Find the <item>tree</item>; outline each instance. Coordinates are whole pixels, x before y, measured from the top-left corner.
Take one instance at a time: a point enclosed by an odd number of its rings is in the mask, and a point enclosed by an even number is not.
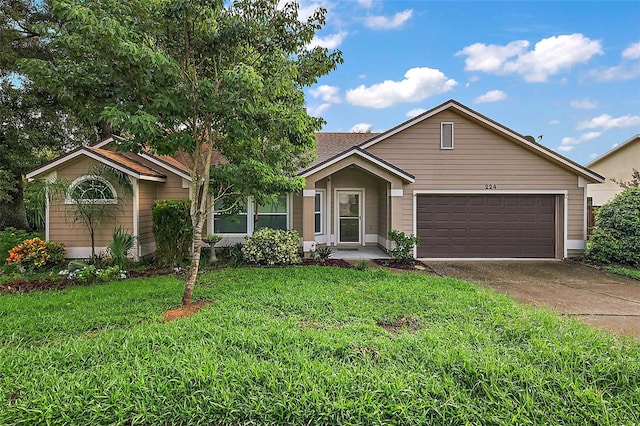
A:
[[[29,229],[23,199],[23,176],[26,171],[51,158],[69,147],[95,137],[91,127],[82,126],[59,101],[57,97],[41,86],[34,84],[21,66],[20,61],[28,58],[49,61],[53,55],[46,38],[42,36],[51,25],[55,17],[49,12],[48,2],[32,0],[13,0],[0,3],[0,230],[10,226],[22,229]]]
[[[636,187],[640,187],[640,173],[637,169],[632,169],[632,177],[630,181],[623,181],[613,178],[610,179],[617,184],[622,188]]]
[[[640,187],[629,186],[607,203],[598,209],[596,216],[596,226],[587,243],[586,257],[600,263],[619,263],[628,264],[636,267],[640,265]]]
[[[52,44],[60,56],[50,64],[33,59],[24,63],[36,77],[87,113],[96,113],[127,138],[120,149],[175,155],[190,167],[191,218],[193,226],[193,255],[182,301],[189,305],[198,270],[205,218],[209,212],[211,187],[220,187],[220,182],[210,183],[212,169],[221,168],[214,176],[225,176],[223,193],[237,192],[242,170],[260,170],[263,177],[278,176],[277,187],[300,188],[302,181],[294,177],[297,167],[309,163],[315,142],[313,132],[320,130],[323,120],[307,115],[303,90],[341,63],[341,54],[318,47],[307,48],[315,33],[324,23],[325,9],[319,9],[305,21],[298,20],[298,6],[295,2],[280,6],[277,0],[241,0],[228,4],[221,0],[131,0],[86,0],[80,3],[66,0],[52,3],[61,24],[52,29]],[[223,157],[224,167],[211,160],[214,155]]]

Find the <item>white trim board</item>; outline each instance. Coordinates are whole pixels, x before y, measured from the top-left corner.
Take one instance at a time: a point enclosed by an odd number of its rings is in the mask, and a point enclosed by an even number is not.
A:
[[[310,168],[299,174],[299,176],[308,177],[316,173],[353,155],[356,155],[374,164],[392,174],[409,183],[415,182],[415,178],[408,174],[393,167],[374,156],[356,147],[354,147],[334,158]]]

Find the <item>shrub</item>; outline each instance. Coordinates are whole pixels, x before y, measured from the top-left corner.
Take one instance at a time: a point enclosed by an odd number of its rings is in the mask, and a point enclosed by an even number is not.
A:
[[[299,234],[295,230],[289,231],[279,230],[268,228],[262,228],[257,231],[250,237],[248,237],[242,249],[242,253],[245,259],[248,263],[273,266],[276,265],[289,265],[299,263],[300,259],[298,252],[300,240]]]
[[[229,262],[229,266],[238,266],[244,263],[244,257],[242,252],[242,248],[244,244],[239,242],[233,245],[226,246],[220,247],[220,254],[222,258]]]
[[[36,235],[27,231],[11,227],[7,227],[2,231],[0,233],[0,254],[5,261],[9,255],[9,251],[13,248],[20,244],[24,241],[31,238],[35,238]]]
[[[325,263],[333,254],[333,252],[331,248],[326,246],[320,246],[322,247],[318,247],[312,252],[313,258],[314,260],[320,263]]]
[[[153,218],[152,230],[156,241],[156,257],[160,264],[168,266],[174,266],[183,263],[189,256],[192,241],[193,231],[190,213],[190,200],[157,200],[154,204],[152,212]]]
[[[401,231],[391,230],[388,235],[395,244],[395,247],[390,250],[391,255],[393,256],[394,260],[400,263],[409,263],[413,261],[413,248],[420,243],[420,238],[412,234],[408,235]]]
[[[107,247],[108,253],[111,258],[111,264],[119,266],[127,266],[130,262],[129,257],[128,259],[129,252],[132,248],[135,242],[135,237],[132,235],[124,231],[123,227],[118,227],[113,231],[112,238]]]
[[[600,208],[596,214],[596,226],[587,244],[585,255],[590,260],[601,263],[617,263],[640,266],[640,187],[629,187]]]
[[[17,265],[20,269],[24,270],[33,271],[56,265],[62,263],[64,259],[65,252],[63,243],[57,243],[48,241],[44,241],[37,237],[32,239],[28,239],[14,247],[9,252],[8,263]]]

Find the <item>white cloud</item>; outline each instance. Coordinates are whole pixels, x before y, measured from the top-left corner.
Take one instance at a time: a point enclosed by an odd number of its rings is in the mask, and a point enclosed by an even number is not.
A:
[[[397,13],[390,18],[385,16],[369,16],[365,18],[365,26],[374,29],[389,30],[398,28],[405,24],[413,15],[413,9],[408,9]]]
[[[340,32],[323,37],[315,36],[313,38],[309,45],[309,48],[318,47],[316,46],[323,47],[329,49],[334,49],[341,45],[341,44],[348,34],[348,32],[344,31],[340,31]]]
[[[408,111],[405,115],[410,118],[416,117],[417,116],[427,111],[426,109],[420,108],[416,108]]]
[[[623,51],[622,56],[625,59],[633,60],[634,59],[639,59],[640,57],[640,42],[637,42],[632,44],[627,48]]]
[[[468,46],[457,52],[455,56],[466,56],[465,63],[465,71],[481,71],[496,74],[509,74],[516,73],[522,75],[526,82],[546,82],[549,76],[554,75],[562,71],[571,69],[574,65],[588,62],[594,55],[603,53],[600,41],[592,40],[579,33],[574,34],[555,36],[543,39],[536,43],[532,50],[528,50],[530,42],[526,40],[518,40],[503,46],[478,43]]]
[[[327,103],[324,103],[317,106],[311,107],[307,107],[307,111],[310,116],[314,117],[318,117],[322,116],[322,114],[330,108],[331,104]]]
[[[350,130],[351,133],[370,133],[372,130],[372,125],[368,123],[358,123],[353,126]]]
[[[366,8],[370,8],[372,5],[372,0],[357,0],[357,3],[362,7]]]
[[[640,76],[640,64],[635,64],[631,65],[622,63],[624,64],[608,68],[596,70],[593,70],[588,74],[597,81],[603,82],[612,81],[619,81],[630,80]]]
[[[582,100],[572,100],[570,104],[572,108],[583,109],[592,109],[597,108],[597,103],[592,101],[587,98],[586,98]]]
[[[341,99],[339,95],[340,90],[337,86],[322,85],[308,91],[315,98],[321,98],[324,102],[335,103],[341,103]]]
[[[561,140],[561,145],[556,148],[560,151],[565,152],[572,151],[576,146],[585,141],[593,139],[598,137],[603,133],[599,132],[588,132],[577,138],[566,137]]]
[[[501,101],[506,99],[507,97],[506,93],[500,90],[492,90],[474,99],[474,103],[479,103],[496,102]]]
[[[354,89],[348,90],[346,94],[346,98],[348,102],[354,105],[363,106],[373,108],[384,108],[402,102],[418,102],[432,96],[450,91],[457,83],[454,79],[448,79],[440,70],[424,67],[412,68],[405,73],[405,79],[400,81],[386,80],[383,82],[368,87],[361,85]]]
[[[481,71],[489,73],[495,73],[501,71],[507,59],[511,57],[519,55],[524,52],[529,45],[529,42],[525,40],[521,40],[512,42],[505,46],[492,45],[488,45],[481,43],[476,43],[466,47],[455,53],[456,57],[466,55],[465,66],[465,71]]]
[[[614,128],[618,128],[636,126],[640,126],[640,116],[627,115],[615,118],[607,114],[603,114],[588,121],[583,121],[578,123],[576,128],[579,130],[588,129],[601,128],[606,130]]]
[[[549,121],[549,125],[555,125],[560,124],[560,120],[556,119],[554,119]]]

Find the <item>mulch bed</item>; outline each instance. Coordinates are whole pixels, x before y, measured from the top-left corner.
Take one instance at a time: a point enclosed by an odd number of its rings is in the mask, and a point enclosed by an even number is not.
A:
[[[213,301],[207,300],[200,300],[192,303],[188,305],[183,305],[166,311],[163,320],[165,322],[187,317],[193,315],[201,309],[213,303]]]
[[[84,283],[76,280],[70,280],[65,277],[52,277],[35,280],[27,280],[23,278],[18,278],[9,282],[0,283],[0,294],[26,293],[36,291],[60,290],[70,286],[101,284],[97,282]],[[176,272],[172,268],[160,267],[147,267],[149,268],[127,271],[127,278],[139,278],[160,276],[173,274]],[[429,267],[418,261],[410,263],[399,263],[389,259],[372,259],[377,264],[387,268],[405,270],[414,270],[418,269],[430,271]],[[344,259],[328,259],[324,262],[320,262],[312,259],[303,259],[300,266],[312,266],[310,265],[337,267],[350,269],[355,267]]]
[[[50,278],[35,280],[27,280],[23,278],[19,278],[14,280],[2,283],[0,283],[0,294],[25,293],[35,291],[59,290],[74,285],[82,285],[82,283],[62,278]]]
[[[429,270],[430,268],[422,262],[418,261],[414,261],[407,263],[396,262],[392,259],[374,259],[373,261],[377,264],[389,268],[407,270]]]
[[[95,285],[101,284],[99,281],[85,282],[73,279],[69,279],[63,276],[57,276],[49,278],[43,278],[35,280],[28,280],[20,278],[2,283],[0,283],[0,294],[26,293],[36,291],[60,290],[72,286]],[[174,270],[170,268],[151,267],[139,270],[134,270],[127,272],[127,278],[153,277],[156,276],[173,274]]]

